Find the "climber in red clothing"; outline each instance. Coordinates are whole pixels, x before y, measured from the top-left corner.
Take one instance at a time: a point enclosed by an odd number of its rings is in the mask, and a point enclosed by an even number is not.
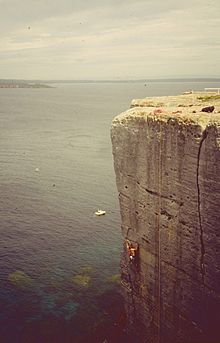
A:
[[[128,254],[131,261],[134,259],[136,254],[137,248],[133,247],[130,241],[126,239],[126,241],[125,241]]]

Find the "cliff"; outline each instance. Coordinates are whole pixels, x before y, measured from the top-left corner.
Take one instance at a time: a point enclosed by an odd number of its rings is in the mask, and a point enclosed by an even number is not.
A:
[[[220,210],[220,95],[204,94],[190,94],[173,97],[148,98],[132,101],[131,109],[113,119],[111,132],[116,179],[119,196],[122,226],[122,232],[125,242],[121,260],[122,290],[125,300],[129,326],[139,333],[139,342],[159,343],[220,343],[220,337]],[[202,108],[215,105],[213,113],[201,112]],[[130,246],[135,252],[132,257]]]

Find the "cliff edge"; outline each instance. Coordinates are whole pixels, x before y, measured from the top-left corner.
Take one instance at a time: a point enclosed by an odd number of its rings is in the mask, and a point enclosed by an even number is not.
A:
[[[116,179],[119,197],[124,245],[121,261],[122,289],[125,300],[129,326],[139,333],[139,341],[148,343],[220,343],[220,337],[220,210],[220,95],[202,93],[168,97],[160,97],[132,100],[131,109],[116,117],[113,121],[111,131]]]

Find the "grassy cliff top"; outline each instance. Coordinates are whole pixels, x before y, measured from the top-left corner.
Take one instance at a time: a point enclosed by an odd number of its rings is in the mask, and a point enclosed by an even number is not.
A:
[[[131,109],[121,114],[114,119],[113,125],[119,122],[126,125],[126,122],[135,120],[135,118],[144,118],[150,120],[164,122],[170,121],[186,125],[199,125],[203,131],[208,125],[220,126],[220,94],[214,93],[201,92],[199,93],[192,93],[174,96],[150,97],[142,99],[134,99],[131,103]],[[211,112],[203,112],[204,108],[214,106]]]
[[[220,94],[214,93],[201,92],[199,93],[196,92],[194,93],[185,94],[174,96],[149,97],[142,99],[136,99],[132,100],[131,105],[131,107],[199,107],[197,108],[208,106],[212,106],[212,105],[216,106],[217,110],[220,110]]]

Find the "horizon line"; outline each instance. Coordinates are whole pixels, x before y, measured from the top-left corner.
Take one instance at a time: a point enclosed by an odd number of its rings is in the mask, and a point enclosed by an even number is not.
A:
[[[134,79],[31,79],[11,78],[4,78],[0,79],[0,82],[6,81],[17,82],[39,82],[60,83],[71,83],[71,82],[75,83],[80,82],[78,83],[101,82],[142,82],[146,83],[146,82],[167,81],[209,81],[207,80],[212,81],[220,82],[220,77],[173,77],[169,77],[165,78],[154,78]]]

